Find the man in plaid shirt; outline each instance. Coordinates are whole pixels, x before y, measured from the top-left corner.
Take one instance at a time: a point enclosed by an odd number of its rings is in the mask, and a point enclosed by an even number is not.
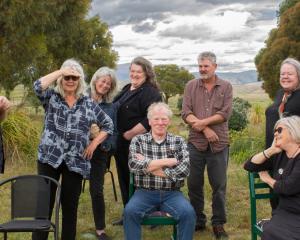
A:
[[[136,240],[141,239],[141,223],[144,216],[158,210],[172,215],[178,222],[178,235],[181,240],[192,240],[195,224],[195,213],[193,208],[180,191],[180,187],[184,186],[184,178],[188,176],[189,172],[189,154],[187,150],[187,146],[183,138],[167,132],[167,129],[171,122],[172,112],[167,104],[161,102],[154,103],[149,107],[147,116],[151,127],[151,131],[133,138],[130,145],[129,164],[129,169],[135,176],[135,184],[136,190],[124,209],[124,223],[125,239],[130,240],[134,239]]]

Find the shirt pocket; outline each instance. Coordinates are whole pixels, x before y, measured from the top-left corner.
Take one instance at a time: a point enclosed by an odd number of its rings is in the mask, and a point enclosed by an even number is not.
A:
[[[213,106],[214,110],[219,111],[217,110],[221,110],[223,106],[224,94],[217,94],[217,95],[213,104]]]

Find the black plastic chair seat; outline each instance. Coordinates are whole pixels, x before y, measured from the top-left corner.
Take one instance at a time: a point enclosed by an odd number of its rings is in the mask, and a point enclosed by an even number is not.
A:
[[[36,231],[49,230],[51,227],[52,226],[51,221],[47,220],[14,220],[1,224],[0,225],[0,232],[4,232],[2,231],[9,232],[18,232],[18,228],[21,232],[27,231],[31,232],[32,231]]]

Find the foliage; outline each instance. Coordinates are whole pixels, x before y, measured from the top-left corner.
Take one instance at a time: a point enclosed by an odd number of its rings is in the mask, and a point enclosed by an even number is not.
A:
[[[182,109],[183,98],[184,97],[180,96],[177,101],[177,109],[181,111]]]
[[[173,96],[177,94],[181,94],[183,93],[185,84],[190,80],[194,78],[194,74],[193,76],[189,71],[182,67],[180,67],[174,64],[168,64],[164,65],[158,65],[154,67],[157,79],[160,85],[161,89],[165,95],[166,101],[168,104],[168,99]]]
[[[266,41],[266,47],[260,50],[258,54],[255,59],[256,67],[258,71],[259,79],[264,81],[263,86],[265,90],[272,99],[274,98],[276,93],[280,86],[278,81],[279,77],[280,65],[282,61],[288,57],[293,57],[300,60],[300,1],[285,0],[280,6],[280,10],[279,12],[280,16],[279,21],[278,28],[274,29],[269,33],[269,37]]]
[[[31,87],[34,80],[58,68],[66,58],[75,58],[81,60],[87,74],[89,80],[92,74],[97,68],[106,65],[113,68],[117,59],[117,53],[112,50],[112,36],[108,29],[108,26],[100,20],[98,16],[87,18],[91,2],[90,0],[68,0],[64,1],[54,0],[40,0],[16,1],[2,0],[0,3],[0,45],[1,49],[0,54],[0,76],[1,74],[0,84],[5,90],[8,96],[15,86],[22,83],[26,87]]]
[[[238,97],[235,97],[233,100],[233,107],[232,114],[229,120],[229,129],[231,130],[240,131],[244,129],[247,126],[248,122],[247,115],[248,117],[248,111],[251,106],[251,105],[248,101]]]
[[[5,153],[6,157],[12,161],[21,162],[29,160],[36,160],[37,147],[40,139],[40,134],[41,130],[36,123],[35,125],[32,119],[28,115],[23,112],[18,111],[14,111],[9,114],[6,119],[2,124],[3,137]]]

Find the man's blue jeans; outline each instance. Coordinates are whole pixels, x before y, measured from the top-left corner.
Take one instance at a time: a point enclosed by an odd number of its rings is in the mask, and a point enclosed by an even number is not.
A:
[[[180,191],[165,191],[155,190],[137,189],[134,193],[130,200],[127,204],[124,210],[124,222],[125,240],[137,240],[141,239],[141,223],[144,216],[152,212],[157,210],[162,211],[168,213],[174,217],[178,222],[178,240],[192,240],[195,227],[196,216],[193,208],[187,199],[183,195]]]

